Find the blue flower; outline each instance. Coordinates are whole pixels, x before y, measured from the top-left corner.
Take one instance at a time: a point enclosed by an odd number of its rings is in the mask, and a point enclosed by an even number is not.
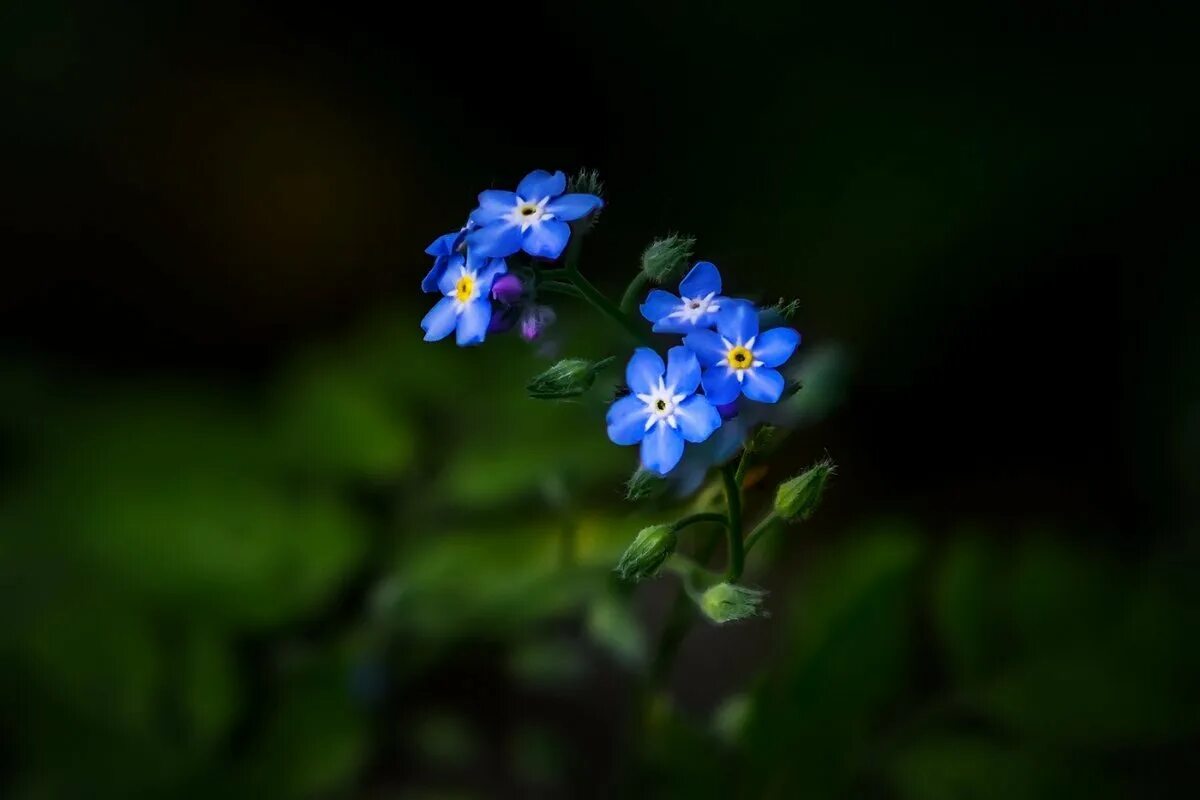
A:
[[[679,297],[660,289],[653,289],[640,309],[643,316],[653,324],[653,332],[686,333],[702,328],[710,328],[715,324],[717,315],[723,305],[729,301],[721,295],[722,284],[719,272],[711,262],[698,262],[681,281]]]
[[[758,402],[774,403],[779,400],[785,385],[784,378],[776,368],[790,358],[800,341],[800,334],[792,328],[775,328],[759,333],[758,313],[752,305],[744,300],[727,303],[717,316],[716,331],[699,330],[685,336],[684,342],[696,355],[705,368],[702,380],[704,391],[710,402],[719,405],[729,403],[741,395]]]
[[[559,258],[568,241],[571,231],[568,222],[581,218],[604,205],[596,195],[578,193],[564,194],[567,180],[561,170],[552,174],[542,170],[534,170],[521,181],[516,192],[487,190],[479,194],[479,206],[469,217],[479,228],[468,234],[468,246],[489,257],[506,257],[522,250],[532,256],[550,259]]]
[[[695,356],[688,348],[680,346],[669,349],[667,364],[650,348],[638,348],[628,363],[626,381],[632,393],[614,402],[607,413],[607,432],[610,440],[619,445],[641,444],[641,460],[644,467],[661,475],[667,474],[681,459],[685,442],[702,443],[721,425],[720,415],[710,401],[696,392],[700,383],[700,366]]]
[[[458,231],[445,234],[434,240],[425,250],[427,254],[435,257],[434,265],[422,281],[422,291],[429,293],[438,291],[438,285],[452,256],[458,253],[468,233],[475,225],[470,220]]]
[[[465,256],[457,253],[448,257],[446,267],[438,283],[438,289],[445,295],[420,322],[427,341],[436,341],[445,338],[452,331],[457,331],[456,341],[460,347],[480,343],[485,339],[492,316],[492,306],[489,298],[493,279],[507,270],[505,260],[486,258],[469,249]]]

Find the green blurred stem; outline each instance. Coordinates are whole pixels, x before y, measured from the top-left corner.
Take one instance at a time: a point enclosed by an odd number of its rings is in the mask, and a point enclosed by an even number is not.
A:
[[[746,538],[744,550],[748,554],[760,538],[769,531],[776,523],[782,521],[775,511],[771,511],[764,519],[759,522]]]
[[[648,283],[650,278],[643,272],[639,271],[629,283],[622,297],[620,304],[620,310],[627,315],[632,315],[637,303],[637,299]]]
[[[743,448],[742,453],[737,466],[735,477],[738,487],[744,485],[744,478],[750,462],[750,450]]]
[[[742,536],[741,505],[741,487],[737,477],[738,467],[732,461],[721,468],[728,511],[727,537],[728,545],[728,562],[726,576],[726,582],[734,582],[741,576],[744,566],[744,550]]]
[[[586,299],[582,293],[572,284],[553,281],[549,281],[539,285],[539,291],[562,294],[582,299]]]
[[[673,530],[677,532],[690,525],[706,522],[716,522],[728,528],[729,523],[727,517],[723,514],[711,512],[693,514],[682,518],[676,521],[673,525]]]
[[[578,266],[580,255],[582,236],[576,235],[571,240],[562,270],[562,276],[579,291],[581,296],[635,339],[644,344],[650,344],[649,336],[631,317],[626,314],[580,272]]]

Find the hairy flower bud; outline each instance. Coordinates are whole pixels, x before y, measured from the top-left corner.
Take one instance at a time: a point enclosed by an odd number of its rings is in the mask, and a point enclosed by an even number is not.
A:
[[[520,278],[513,274],[506,274],[497,278],[493,283],[491,292],[493,299],[508,305],[515,304],[523,296],[524,286]]]
[[[785,520],[807,520],[815,510],[819,503],[827,480],[834,472],[834,464],[827,459],[816,464],[800,475],[785,482],[779,486],[776,495],[774,509]]]
[[[614,359],[610,357],[594,362],[580,358],[563,359],[529,381],[526,388],[531,397],[538,399],[566,399],[580,396],[593,385],[596,375],[599,371],[610,364]]]
[[[669,279],[691,259],[695,241],[693,237],[677,234],[671,234],[666,237],[653,241],[643,253],[641,261],[642,272],[653,282],[661,283]]]
[[[531,342],[539,338],[546,327],[554,323],[557,316],[551,307],[531,304],[522,310],[518,324],[518,329],[521,336],[526,342]]]
[[[724,623],[748,618],[759,614],[765,592],[725,582],[710,586],[700,598],[699,605],[702,612],[713,622]]]
[[[656,498],[664,494],[667,488],[667,481],[652,471],[640,466],[630,477],[626,483],[626,499],[630,501],[637,501]]]
[[[657,576],[663,565],[674,551],[677,543],[677,538],[672,526],[663,524],[648,527],[641,530],[622,555],[615,570],[623,581],[639,581]]]

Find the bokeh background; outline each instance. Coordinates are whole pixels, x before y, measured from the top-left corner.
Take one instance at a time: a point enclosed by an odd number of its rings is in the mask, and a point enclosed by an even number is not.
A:
[[[1182,10],[1034,4],[916,10],[891,4],[637,2],[398,6],[142,2],[113,4],[42,0],[0,7],[3,289],[0,293],[0,770],[4,797],[776,797],[990,798],[1183,796],[1196,790],[1194,755],[1200,740],[1196,492],[1200,447],[1195,20]],[[840,466],[819,514],[754,555],[747,580],[768,590],[770,617],[721,628],[696,621],[658,684],[648,682],[676,579],[629,590],[610,575],[615,558],[640,526],[679,513],[669,498],[631,506],[621,495],[635,455],[606,443],[601,418],[617,372],[580,403],[550,405],[526,398],[523,384],[556,353],[598,357],[626,349],[585,306],[564,299],[554,341],[532,348],[511,336],[468,351],[420,342],[426,243],[460,224],[481,188],[513,186],[530,168],[600,170],[609,204],[587,243],[583,267],[602,288],[618,294],[654,235],[689,232],[739,295],[799,298],[806,386],[797,397],[800,423],[747,499],[760,509],[774,484],[828,453]]]

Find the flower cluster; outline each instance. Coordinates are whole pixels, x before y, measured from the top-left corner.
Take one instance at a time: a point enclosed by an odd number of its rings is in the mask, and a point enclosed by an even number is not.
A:
[[[640,444],[642,466],[662,476],[671,472],[682,459],[685,442],[703,443],[727,420],[737,417],[742,400],[766,404],[776,404],[783,395],[786,383],[778,368],[790,358],[801,340],[799,332],[783,326],[760,331],[759,311],[751,301],[723,296],[721,274],[711,262],[697,262],[680,284],[678,296],[657,288],[650,291],[640,310],[655,332],[683,334],[682,345],[670,349],[666,366],[652,349],[639,348],[628,363],[626,378],[631,394],[613,403],[607,415],[608,437],[618,445]]]

